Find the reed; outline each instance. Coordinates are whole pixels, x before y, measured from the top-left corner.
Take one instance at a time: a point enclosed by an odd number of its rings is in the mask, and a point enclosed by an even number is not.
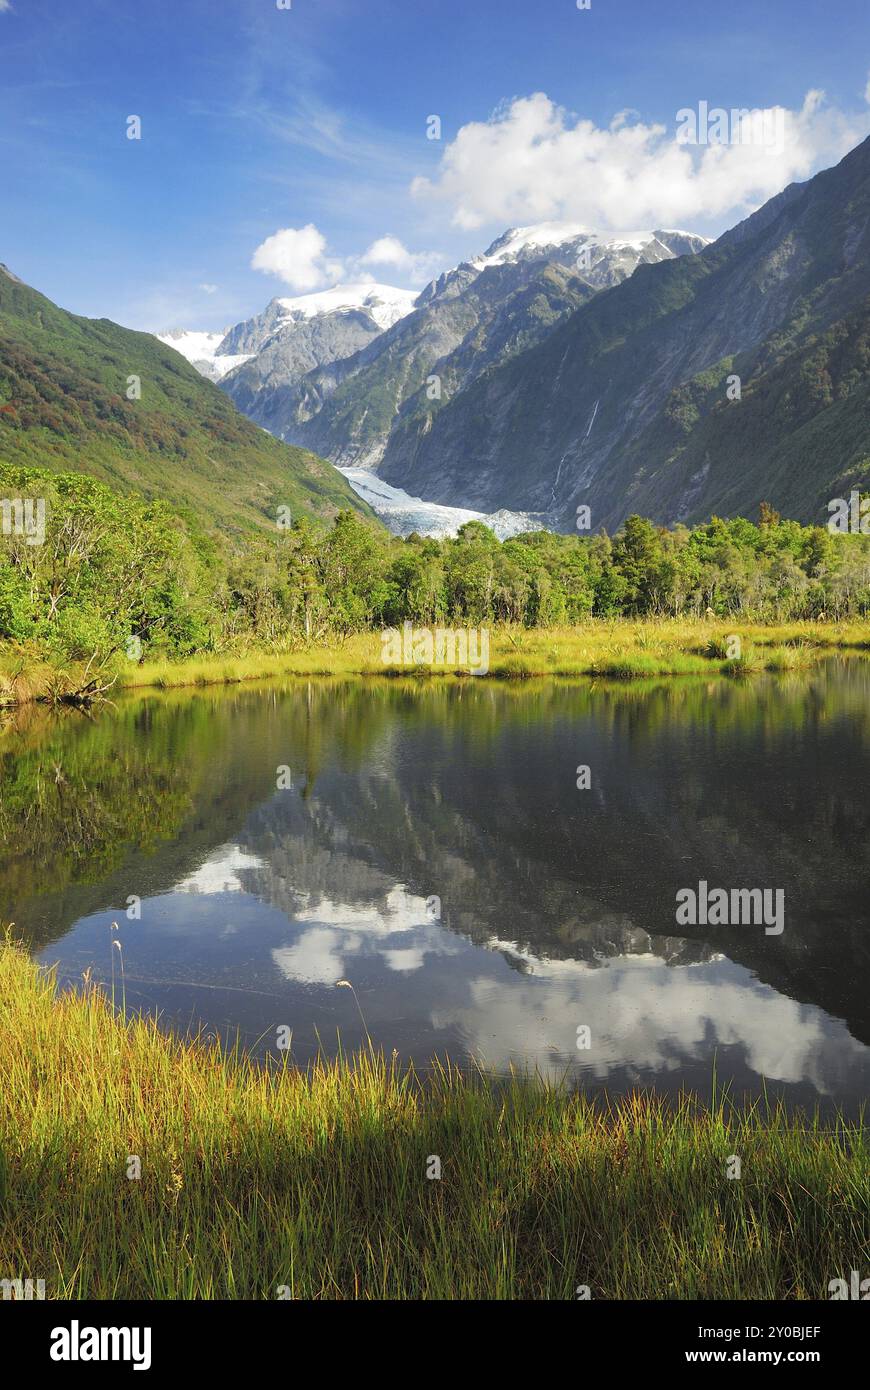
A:
[[[870,626],[868,622],[764,624],[715,619],[591,619],[580,626],[530,629],[506,625],[491,625],[489,670],[484,678],[510,680],[550,677],[567,680],[588,677],[626,680],[675,675],[721,675],[793,670],[834,654],[870,657]],[[112,695],[126,688],[178,689],[288,677],[389,677],[413,675],[417,679],[455,679],[469,674],[458,667],[395,667],[383,665],[380,630],[346,635],[334,634],[308,644],[296,640],[264,649],[243,645],[239,650],[197,654],[185,659],[155,658],[133,663],[118,655],[105,669]],[[0,643],[0,707],[33,702],[64,703],[87,683],[88,663],[54,664],[36,647]],[[739,634],[744,653],[736,662],[727,656],[727,637]]]
[[[489,678],[516,680],[546,676],[567,679],[582,677],[627,679],[674,675],[730,674],[734,666],[727,654],[727,638],[736,632],[743,647],[756,655],[740,664],[740,670],[790,670],[836,653],[870,656],[870,624],[858,622],[768,625],[727,620],[592,620],[578,627],[530,629],[498,625],[490,628]],[[413,675],[420,678],[454,679],[464,673],[455,667],[387,667],[381,662],[381,633],[369,632],[277,652],[248,651],[237,656],[203,656],[180,662],[148,662],[121,670],[120,684],[129,687],[156,685],[165,688],[270,678],[278,676],[378,676]]]

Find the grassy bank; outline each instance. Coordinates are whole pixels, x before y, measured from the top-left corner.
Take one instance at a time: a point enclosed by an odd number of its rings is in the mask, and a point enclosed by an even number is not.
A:
[[[538,677],[631,679],[673,675],[730,675],[799,669],[833,653],[870,656],[870,623],[861,622],[767,625],[716,621],[651,620],[590,621],[580,627],[540,629],[500,626],[490,628],[488,678],[517,679]],[[384,666],[380,631],[281,650],[250,649],[234,654],[206,654],[183,660],[120,661],[113,669],[115,690],[141,688],[177,688],[288,676],[384,677],[411,674],[418,678],[453,678],[464,673],[460,666]],[[0,647],[0,706],[55,699],[64,692],[79,690],[84,682],[86,664],[73,662],[61,665],[25,648]],[[730,637],[740,638],[740,656],[731,657]]]
[[[837,651],[870,654],[870,624],[858,623],[769,626],[755,624],[742,627],[720,622],[649,621],[621,622],[591,621],[581,627],[541,629],[495,626],[490,631],[488,677],[510,679],[546,676],[564,678],[593,676],[621,678],[795,669]],[[462,668],[445,666],[390,667],[383,664],[381,633],[359,634],[330,644],[281,653],[253,652],[237,658],[205,657],[186,662],[149,662],[120,673],[123,686],[171,686],[287,675],[390,676],[412,674],[420,678],[454,677]],[[728,638],[735,634],[740,638],[741,654],[737,659],[728,656]]]
[[[216,1048],[170,1040],[146,1021],[122,1022],[99,992],[56,995],[52,978],[8,944],[0,954],[0,1277],[45,1278],[47,1297],[276,1298],[282,1285],[290,1296],[324,1298],[574,1298],[579,1285],[589,1285],[593,1298],[826,1298],[828,1280],[867,1266],[870,1240],[870,1143],[865,1129],[800,1127],[779,1111],[738,1115],[719,1105],[707,1110],[689,1099],[673,1110],[651,1097],[632,1097],[604,1111],[560,1089],[516,1080],[502,1088],[443,1069],[429,1085],[380,1058],[267,1074]],[[741,1156],[742,1179],[725,1178],[726,1158]],[[441,1157],[441,1180],[426,1179],[427,1160]],[[141,1179],[127,1178],[130,1154],[141,1157]]]

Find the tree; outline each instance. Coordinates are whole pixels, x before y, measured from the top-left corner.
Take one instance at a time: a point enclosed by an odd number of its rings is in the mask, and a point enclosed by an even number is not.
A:
[[[628,611],[634,613],[648,613],[658,611],[663,591],[663,553],[660,535],[653,523],[637,515],[627,517],[623,530],[616,538],[613,545],[613,560],[625,583],[624,604]]]

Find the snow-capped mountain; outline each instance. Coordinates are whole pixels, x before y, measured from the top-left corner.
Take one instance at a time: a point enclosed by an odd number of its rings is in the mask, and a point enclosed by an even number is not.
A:
[[[561,266],[575,273],[594,289],[608,288],[630,275],[639,266],[698,252],[709,243],[709,239],[686,231],[660,229],[609,235],[591,231],[576,223],[550,221],[506,230],[483,253],[445,272],[422,291],[417,304],[460,294],[484,271],[495,268],[540,266],[544,263]]]
[[[826,515],[827,498],[842,497],[866,479],[870,383],[866,360],[870,274],[870,138],[834,167],[787,188],[696,255],[667,256],[585,302],[521,354],[500,356],[469,385],[454,377],[437,406],[407,399],[391,422],[377,479],[440,505],[480,510],[548,511],[561,529],[575,526],[578,505],[589,507],[594,525],[613,534],[632,512],[669,526],[716,516],[755,516],[763,500],[787,516],[818,521]],[[488,277],[516,271],[520,261],[485,268],[460,299],[476,292]],[[655,240],[673,251],[688,239],[682,233],[655,232]],[[348,438],[348,410],[332,426]],[[738,409],[728,389],[737,381],[743,395]]]
[[[267,377],[275,368],[276,348],[291,348],[284,354],[286,370],[309,370],[355,350],[412,311],[418,292],[372,282],[359,282],[295,297],[276,297],[261,314],[220,332],[176,329],[157,335],[161,341],[176,349],[205,376],[216,381],[266,349],[272,349]]]
[[[412,310],[419,292],[375,283],[363,282],[357,284],[342,285],[294,298],[280,298],[274,301],[294,319],[309,319],[320,314],[357,310],[365,310],[383,331]]]
[[[334,287],[294,298],[274,298],[262,313],[227,331],[218,353],[235,355],[239,368],[232,372],[232,386],[227,388],[236,405],[264,427],[274,430],[274,423],[267,418],[258,418],[258,406],[275,391],[294,386],[314,370],[327,369],[336,361],[353,356],[411,312],[417,299],[417,292],[369,282]]]
[[[385,329],[363,331],[348,308],[306,318],[306,301],[331,302],[347,293],[340,290],[292,301],[272,301],[265,320],[253,320],[228,334],[223,350],[255,353],[253,359],[226,376],[220,383],[244,412],[287,441],[300,444],[347,468],[378,468],[390,452],[391,435],[411,418],[423,429],[446,400],[467,388],[483,371],[529,348],[548,335],[556,324],[601,290],[617,285],[639,266],[702,250],[706,239],[685,232],[658,230],[612,236],[597,234],[576,224],[549,222],[507,230],[483,254],[440,275],[405,307],[406,311]],[[309,342],[303,327],[317,323],[317,342]],[[285,315],[306,319],[288,332]],[[340,339],[336,333],[338,312],[345,318]]]
[[[370,282],[342,285],[300,296],[274,298],[262,312],[228,330],[221,346],[221,352],[253,355],[274,344],[277,338],[290,340],[300,335],[300,328],[315,321],[332,320],[330,331],[325,336],[335,339],[341,323],[372,337],[390,327],[413,309],[418,292]],[[330,356],[323,357],[314,352],[321,362],[333,360]],[[317,333],[306,335],[313,343]]]
[[[229,330],[222,332],[191,331],[176,329],[157,335],[159,340],[178,351],[205,377],[217,381],[228,372],[248,359],[249,354],[231,354],[222,352],[222,346]]]
[[[544,262],[561,265],[596,289],[605,288],[633,272],[637,265],[698,251],[707,240],[683,231],[638,231],[614,238],[595,233],[578,224],[552,221],[507,230],[482,254],[446,272],[420,292],[368,281],[339,285],[304,295],[274,298],[261,313],[219,333],[176,329],[158,336],[214,381],[268,350],[266,369],[247,374],[244,394],[252,399],[262,387],[290,383],[291,378],[354,353],[419,307],[462,293],[486,270],[514,266],[526,267]],[[305,326],[326,319],[332,320],[328,325],[318,322],[313,330]]]
[[[591,231],[579,224],[559,222],[544,222],[529,226],[509,229],[491,245],[483,255],[474,259],[470,264],[479,269],[521,260],[552,259],[557,258],[564,262],[584,260],[583,252],[587,251],[591,269],[608,258],[622,259],[626,264],[655,261],[698,250],[708,243],[708,239],[680,230],[657,230],[637,231],[615,236],[608,236]]]
[[[274,298],[261,313],[219,333],[178,330],[158,335],[163,342],[181,352],[203,375],[218,383],[236,369],[231,394],[237,406],[256,419],[256,403],[264,391],[299,380],[309,372],[355,353],[412,311],[418,292],[368,281],[334,287],[302,296]]]
[[[401,495],[380,498],[387,523],[400,527],[413,520],[416,487],[404,492],[401,473],[409,441],[424,435],[443,405],[467,389],[480,375],[543,341],[560,322],[598,294],[632,275],[638,267],[701,251],[708,242],[689,232],[659,229],[609,236],[572,223],[546,222],[507,230],[481,254],[440,275],[420,292],[368,282],[343,285],[306,295],[274,298],[262,312],[219,335],[185,333],[172,343],[228,393],[238,408],[279,438],[307,448],[347,470],[358,491],[362,491],[357,469],[388,470],[388,481]],[[467,513],[492,515],[491,507],[475,509],[473,501]],[[506,516],[504,526],[514,528],[514,519]]]

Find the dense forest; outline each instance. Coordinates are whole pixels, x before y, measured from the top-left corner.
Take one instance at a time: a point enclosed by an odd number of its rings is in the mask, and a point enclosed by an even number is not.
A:
[[[501,542],[482,523],[468,522],[453,539],[395,538],[351,509],[340,513],[330,529],[306,518],[276,517],[274,537],[255,535],[231,545],[166,504],[118,494],[89,477],[0,465],[0,496],[45,499],[46,521],[43,544],[16,532],[15,516],[6,505],[0,545],[0,640],[35,644],[58,659],[227,651],[254,643],[284,645],[402,623],[510,623],[532,627],[580,623],[590,618],[715,616],[778,621],[858,617],[870,612],[870,535],[842,534],[781,519],[765,505],[757,524],[740,518],[666,530],[633,515],[615,537],[534,532]]]

